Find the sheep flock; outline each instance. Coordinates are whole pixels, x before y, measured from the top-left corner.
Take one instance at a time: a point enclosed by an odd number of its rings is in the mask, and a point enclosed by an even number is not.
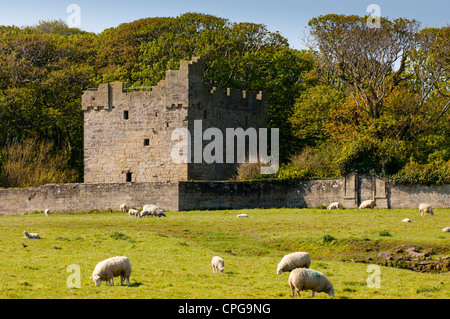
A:
[[[310,268],[312,264],[311,256],[308,252],[300,251],[285,254],[278,263],[276,272],[279,277],[284,273],[289,273],[288,280],[288,286],[294,299],[296,294],[300,298],[300,292],[306,290],[312,291],[312,299],[316,293],[325,293],[332,297],[335,295],[333,284],[326,275],[316,270]],[[100,282],[106,282],[106,285],[113,286],[115,277],[120,277],[120,285],[126,282],[127,286],[130,286],[130,278],[132,270],[130,258],[123,256],[116,256],[104,260],[97,263],[91,276],[96,286],[100,286]],[[136,208],[125,203],[119,206],[119,212],[126,213],[130,217],[142,218],[147,217],[167,217],[165,210],[156,205],[151,204]],[[225,273],[225,262],[223,258],[215,255],[211,260],[211,264],[213,273]],[[419,210],[420,216],[433,216],[434,212],[432,206],[428,204],[419,204]],[[368,200],[362,202],[358,209],[373,209],[377,206],[374,200]],[[23,233],[25,239],[42,239],[38,233],[29,233],[25,230]],[[338,202],[333,202],[327,206],[327,210],[338,210],[344,207]],[[46,217],[50,217],[50,209],[45,209],[44,213]],[[406,218],[401,221],[404,223],[412,223],[412,219]],[[237,218],[248,218],[248,214],[239,214]],[[441,232],[450,232],[450,227],[445,227]]]

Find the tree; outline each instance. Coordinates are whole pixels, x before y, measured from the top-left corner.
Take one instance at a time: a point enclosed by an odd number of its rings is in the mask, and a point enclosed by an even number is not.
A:
[[[332,85],[353,98],[363,120],[371,121],[382,117],[386,111],[385,102],[397,87],[407,88],[420,98],[410,100],[411,104],[404,108],[407,114],[395,133],[398,138],[409,137],[432,128],[449,109],[448,90],[448,62],[450,41],[448,27],[437,29],[427,29],[419,32],[419,22],[414,20],[398,19],[391,21],[386,18],[381,18],[381,28],[370,28],[366,23],[367,17],[335,15],[327,15],[312,19],[309,23],[311,37],[309,43],[317,58],[321,79]],[[436,92],[447,98],[438,105],[432,105],[430,98]],[[410,123],[420,117],[424,126],[422,130],[414,131]],[[433,117],[425,116],[432,108],[436,109]]]
[[[78,181],[82,181],[83,165],[83,126],[82,113],[80,108],[82,91],[92,83],[95,73],[92,63],[94,56],[91,45],[94,34],[83,32],[76,32],[67,34],[62,34],[60,29],[49,28],[44,31],[40,28],[46,24],[42,23],[37,27],[27,27],[23,28],[9,27],[0,27],[0,149],[14,141],[14,145],[20,145],[25,139],[33,137],[42,140],[48,140],[54,152],[61,151],[62,156],[67,156],[66,161],[71,168],[76,168],[79,174]],[[50,23],[51,26],[64,27],[59,24]]]
[[[313,146],[329,138],[328,128],[333,120],[333,114],[342,110],[343,102],[343,97],[340,92],[328,86],[322,85],[317,85],[306,90],[297,100],[295,104],[293,113],[289,119],[295,136],[302,140],[304,144]]]

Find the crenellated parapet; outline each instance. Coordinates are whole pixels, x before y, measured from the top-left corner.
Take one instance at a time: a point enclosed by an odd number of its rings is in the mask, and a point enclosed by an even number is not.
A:
[[[233,108],[251,111],[252,113],[263,112],[267,112],[267,98],[264,92],[255,92],[230,88],[225,89],[215,88],[208,90],[203,82],[203,69],[201,59],[197,57],[189,61],[180,61],[180,70],[167,70],[165,79],[159,82],[156,86],[131,88],[125,88],[123,83],[114,83],[100,84],[98,88],[89,89],[84,92],[82,98],[82,110],[87,111],[92,110],[97,111],[106,110],[110,110],[114,107],[136,103],[140,104],[144,107],[150,105],[156,101],[164,104],[167,109],[175,109],[201,105],[202,108],[208,105],[214,108]]]

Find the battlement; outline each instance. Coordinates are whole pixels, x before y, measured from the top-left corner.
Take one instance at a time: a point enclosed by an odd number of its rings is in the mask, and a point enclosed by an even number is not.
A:
[[[115,107],[123,105],[129,105],[135,102],[145,107],[156,101],[164,101],[166,108],[171,109],[183,107],[187,108],[194,105],[205,104],[220,108],[236,108],[258,112],[265,112],[267,107],[267,98],[265,93],[261,91],[257,93],[250,91],[228,88],[224,90],[216,87],[209,91],[203,81],[203,68],[201,58],[195,57],[189,61],[180,61],[180,66],[179,70],[167,70],[165,79],[160,81],[156,86],[146,87],[131,87],[125,88],[123,83],[112,83],[100,84],[98,88],[92,88],[83,92],[82,101],[82,111],[92,111],[111,110]]]
[[[223,108],[236,108],[251,111],[258,111],[263,112],[267,107],[267,98],[266,93],[262,91],[256,92],[244,90],[242,91],[238,89],[228,88],[225,90],[218,88],[214,87],[210,92],[211,105],[216,107]]]

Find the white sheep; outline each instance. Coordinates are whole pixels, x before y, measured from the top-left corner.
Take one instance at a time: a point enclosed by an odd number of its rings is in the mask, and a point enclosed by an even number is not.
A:
[[[406,218],[402,220],[402,222],[407,223],[409,223],[413,221],[407,218]]]
[[[130,286],[130,281],[129,279],[132,271],[131,267],[130,258],[123,256],[120,257],[114,257],[110,258],[98,263],[95,268],[91,277],[90,277],[94,282],[96,286],[99,286],[102,281],[106,281],[106,285],[114,285],[113,277],[120,277],[121,281],[121,286],[126,279],[127,286]]]
[[[372,209],[376,206],[376,202],[373,200],[368,200],[364,201],[360,204],[359,209],[364,209],[368,208]]]
[[[327,208],[329,210],[335,209],[339,209],[339,207],[340,203],[338,202],[333,202],[335,203],[331,203]]]
[[[50,213],[50,210],[49,209],[45,209],[44,213],[46,217],[48,217]]]
[[[40,235],[36,233],[29,233],[26,231],[23,232],[24,236],[23,238],[32,239],[40,239]]]
[[[162,216],[166,217],[165,211],[163,210],[159,207],[155,205],[146,205],[143,207],[143,211],[147,211],[148,212],[150,216],[158,217],[162,217]]]
[[[422,203],[421,205],[420,203],[419,209],[421,216],[424,216],[426,214],[434,215],[434,212],[431,205]]]
[[[239,218],[249,218],[248,214],[240,214],[235,217]]]
[[[295,252],[284,256],[279,263],[277,267],[277,274],[279,275],[283,273],[284,272],[289,272],[297,268],[309,268],[311,264],[310,254],[306,252]]]
[[[326,292],[329,296],[334,297],[334,290],[333,285],[329,279],[321,272],[309,269],[299,268],[292,271],[289,276],[289,286],[292,292],[292,297],[295,297],[295,291],[297,291],[297,296],[300,297],[300,291],[307,290],[311,290],[313,299],[315,292]]]
[[[224,262],[223,258],[222,258],[218,256],[214,256],[212,260],[212,268],[214,273],[219,272],[224,272]]]
[[[140,216],[140,212],[138,210],[134,209],[130,209],[128,213],[129,217],[133,216],[138,217]]]
[[[125,203],[123,204],[121,204],[120,207],[120,211],[123,212],[127,212],[129,208],[127,204]]]
[[[446,227],[444,228],[443,228],[442,232],[450,232],[450,227]]]

